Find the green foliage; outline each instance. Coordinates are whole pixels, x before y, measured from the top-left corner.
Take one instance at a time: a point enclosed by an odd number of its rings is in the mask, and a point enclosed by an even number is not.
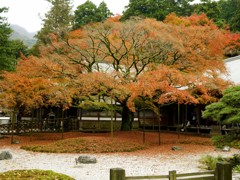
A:
[[[240,170],[240,154],[234,154],[233,156],[226,159],[228,163],[229,162],[232,166],[233,167]]]
[[[217,162],[222,161],[224,161],[224,158],[221,156],[216,157],[209,155],[205,155],[207,156],[202,156],[200,160],[198,161],[202,164],[201,168],[209,170],[214,170],[216,167]]]
[[[8,22],[7,24],[6,18],[2,17],[1,14],[1,13],[5,13],[9,10],[6,8],[0,8],[0,71],[4,70],[11,71],[15,70],[15,67],[17,63],[17,60],[20,56],[20,52],[26,54],[27,47],[20,41],[18,40],[10,40],[10,36],[12,32],[11,28],[10,28]]]
[[[106,102],[91,101],[85,100],[87,101],[82,102],[84,103],[79,104],[79,107],[84,109],[87,110],[111,110],[113,109],[110,104],[104,103]]]
[[[40,180],[52,180],[50,179],[59,180],[72,180],[74,179],[66,175],[59,173],[54,172],[50,170],[41,170],[33,169],[31,170],[17,170],[9,171],[1,173],[0,174],[0,179],[8,180],[17,179],[23,179]]]
[[[228,25],[229,23],[231,31],[240,31],[240,22],[239,24],[240,18],[240,0],[221,0],[218,2],[220,7],[221,12],[220,14],[220,18],[225,20]]]
[[[234,136],[228,135],[222,135],[220,136],[213,136],[212,139],[213,145],[218,148],[223,148],[225,146],[232,146],[231,143],[232,142],[234,141]]]
[[[193,0],[183,0],[179,1],[171,0],[130,0],[129,4],[127,7],[126,11],[123,12],[123,15],[121,19],[124,20],[128,19],[133,16],[139,16],[151,18],[154,18],[161,21],[165,19],[165,18],[169,13],[174,12],[178,15],[181,16],[188,16],[192,13],[192,9],[190,3],[191,2],[193,2]]]
[[[240,173],[240,165],[236,165],[238,166],[233,167],[233,171],[239,173]]]
[[[98,8],[94,3],[90,2],[92,1],[87,0],[85,3],[77,7],[76,11],[75,9],[74,24],[73,29],[78,29],[78,28],[90,23],[99,22],[106,20],[106,19],[112,15],[112,14],[108,8],[106,3],[103,0],[102,4],[101,2]]]
[[[239,24],[240,16],[240,0],[221,0],[217,1],[211,0],[201,0],[201,3],[190,3],[194,0],[181,0],[176,1],[172,0],[131,0],[123,13],[122,20],[130,19],[128,18],[135,16],[154,18],[161,21],[165,19],[168,14],[173,12],[179,16],[189,16],[194,13],[201,14],[203,13],[207,15],[207,17],[215,22],[217,26],[221,28],[226,28],[229,24],[231,31],[240,31],[240,22]]]
[[[201,157],[199,161],[201,164],[202,165],[201,168],[209,170],[215,170],[217,162],[221,162],[219,161],[230,163],[233,168],[233,171],[238,172],[240,172],[240,154],[234,154],[233,156],[224,158],[225,157],[219,156],[215,157],[210,155],[206,155]]]
[[[237,132],[239,130],[237,130],[235,131],[234,131],[226,135],[217,136],[213,136],[212,139],[213,145],[218,148],[223,148],[224,146],[228,146],[238,148],[240,148],[240,144],[239,137],[238,138],[239,133]]]
[[[108,9],[107,5],[104,1],[100,3],[97,9],[97,13],[98,21],[99,22],[106,20],[107,18],[113,15],[113,13]]]
[[[219,19],[220,11],[219,3],[215,1],[207,0],[202,0],[202,2],[198,4],[195,5],[194,12],[196,12],[198,14],[202,14],[202,13],[206,14],[209,19],[213,19],[215,21]]]
[[[45,18],[41,21],[43,21],[43,28],[39,31],[35,37],[37,38],[38,42],[38,43],[42,43],[46,44],[50,43],[50,41],[49,34],[52,33],[57,35],[61,37],[65,37],[64,36],[70,29],[72,24],[73,18],[73,17],[71,13],[72,7],[70,3],[72,1],[68,0],[47,0],[52,6],[50,10],[50,11],[45,14]]]
[[[231,87],[227,89],[223,92],[223,96],[220,100],[219,102],[213,103],[207,106],[206,107],[206,108],[202,115],[203,118],[208,119],[206,118],[212,119],[220,123],[226,124],[235,123],[239,123],[240,121],[240,86],[234,86],[236,87]]]
[[[226,162],[230,163],[232,165],[234,173],[235,172],[240,172],[240,154],[234,154],[233,156],[224,158],[225,157],[219,156],[215,157],[210,155],[206,155],[201,157],[199,161],[201,164],[202,165],[201,168],[209,170],[215,170],[217,162],[223,161]]]

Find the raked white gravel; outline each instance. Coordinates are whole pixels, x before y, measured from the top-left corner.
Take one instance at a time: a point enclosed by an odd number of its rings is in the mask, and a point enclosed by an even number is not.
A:
[[[167,175],[168,171],[175,170],[179,173],[197,172],[201,171],[198,160],[204,155],[208,154],[216,156],[219,155],[225,156],[229,156],[233,154],[239,153],[239,150],[231,149],[230,152],[213,151],[207,153],[191,154],[180,156],[170,156],[158,154],[156,155],[133,155],[121,153],[113,154],[91,154],[90,156],[97,158],[97,164],[77,164],[76,166],[75,159],[81,154],[57,154],[41,153],[31,152],[23,150],[17,148],[5,147],[0,147],[0,152],[8,150],[14,157],[10,160],[0,160],[0,172],[3,172],[11,170],[28,169],[33,169],[52,170],[56,172],[65,174],[77,180],[109,180],[110,172],[110,168],[121,168],[125,169],[127,176],[150,175]],[[240,179],[236,177],[233,180]]]

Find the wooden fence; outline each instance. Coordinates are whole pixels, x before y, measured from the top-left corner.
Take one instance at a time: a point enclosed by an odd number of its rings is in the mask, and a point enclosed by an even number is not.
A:
[[[60,118],[62,119],[57,119],[44,121],[40,121],[32,120],[34,121],[28,120],[21,120],[21,121],[16,123],[2,124],[0,126],[0,133],[3,134],[10,134],[14,133],[15,134],[19,134],[31,132],[58,132],[62,131],[62,127],[65,130],[73,130],[70,128],[76,128],[72,126],[76,125],[71,122],[73,121],[69,121],[69,119],[64,118],[66,119]]]
[[[140,179],[145,180],[153,179],[164,180],[209,180],[232,180],[232,167],[230,163],[224,162],[218,162],[214,171],[201,172],[191,173],[177,174],[176,171],[169,171],[169,174],[167,175],[146,176],[126,176],[125,174],[125,170],[121,168],[116,168],[110,169],[110,180],[136,180]]]

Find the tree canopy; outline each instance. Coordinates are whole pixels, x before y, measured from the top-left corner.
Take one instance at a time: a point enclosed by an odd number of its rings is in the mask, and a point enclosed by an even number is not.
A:
[[[187,16],[191,15],[192,11],[191,4],[189,3],[194,1],[192,0],[183,0],[179,1],[171,0],[130,0],[128,6],[127,4],[126,9],[123,13],[123,15],[121,19],[124,20],[128,19],[133,16],[137,16],[150,18],[154,18],[161,21],[164,20],[167,15],[173,12],[180,16]]]
[[[121,106],[120,111],[122,115],[122,130],[131,130],[134,108],[138,105],[134,102],[140,97],[145,99],[156,107],[159,105],[170,102],[181,103],[208,103],[216,100],[216,94],[221,92],[228,84],[220,78],[221,74],[225,72],[225,68],[222,58],[222,51],[227,41],[224,33],[211,23],[207,18],[196,15],[188,19],[180,18],[180,22],[188,22],[188,25],[174,24],[177,19],[174,15],[165,22],[161,22],[154,19],[131,19],[120,23],[118,16],[112,17],[103,22],[99,23],[89,24],[79,29],[70,32],[62,39],[55,33],[50,34],[51,43],[40,47],[40,57],[28,57],[20,63],[16,73],[8,73],[4,74],[4,82],[3,86],[6,92],[10,92],[8,96],[15,98],[3,98],[2,102],[12,100],[19,100],[19,93],[23,97],[29,98],[28,105],[26,104],[27,100],[21,99],[21,104],[32,107],[31,101],[35,100],[35,105],[55,105],[64,108],[73,105],[81,107],[83,103],[88,106],[95,105],[103,106],[107,108],[103,103],[96,103],[100,96],[111,98]],[[10,86],[13,85],[11,76],[23,77],[24,82],[21,81],[15,82],[16,86]],[[19,87],[23,86],[33,90],[30,92],[24,88],[18,88],[19,83]],[[7,103],[12,106],[17,104],[13,102]],[[144,83],[149,84],[144,87]],[[110,101],[105,101],[106,105]],[[25,68],[33,69],[31,71]]]
[[[73,29],[76,29],[90,23],[100,22],[105,20],[112,15],[113,15],[108,8],[106,3],[104,1],[100,3],[100,4],[98,7],[92,2],[88,0],[86,2],[81,5],[79,5],[75,11],[74,16],[74,24]]]
[[[196,3],[192,0],[152,0],[130,0],[129,4],[126,6],[126,10],[123,13],[122,20],[130,19],[128,18],[132,17],[137,16],[148,18],[154,18],[158,20],[163,21],[167,15],[171,13],[175,13],[179,16],[189,16],[195,13],[199,15],[203,13],[207,15],[208,18],[212,20],[221,28],[225,28],[229,26],[232,31],[239,32],[239,12],[240,0],[221,0],[217,1],[209,0],[200,0],[200,2]]]

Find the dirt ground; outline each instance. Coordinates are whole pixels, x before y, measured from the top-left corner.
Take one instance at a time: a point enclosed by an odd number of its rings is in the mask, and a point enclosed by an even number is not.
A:
[[[148,146],[148,148],[144,150],[140,150],[135,152],[131,152],[131,154],[155,154],[159,153],[171,155],[173,152],[176,156],[176,151],[171,150],[174,146],[178,146],[182,148],[182,150],[177,152],[179,154],[185,154],[189,153],[189,154],[201,152],[207,152],[216,149],[211,145],[211,141],[210,137],[205,137],[201,136],[191,135],[172,133],[160,133],[160,146],[159,143],[159,132],[146,132],[144,133],[140,131],[136,131],[120,132],[113,132],[113,138],[121,140],[129,141],[138,143],[143,144],[145,140],[145,142]],[[111,133],[95,133],[73,132],[67,132],[63,133],[33,133],[32,137],[28,135],[22,136],[13,135],[13,139],[19,142],[18,144],[11,144],[12,135],[6,135],[0,139],[0,146],[7,146],[19,148],[20,146],[25,145],[46,144],[57,141],[63,139],[82,137],[94,138],[95,137],[104,137],[108,138],[111,137]]]

